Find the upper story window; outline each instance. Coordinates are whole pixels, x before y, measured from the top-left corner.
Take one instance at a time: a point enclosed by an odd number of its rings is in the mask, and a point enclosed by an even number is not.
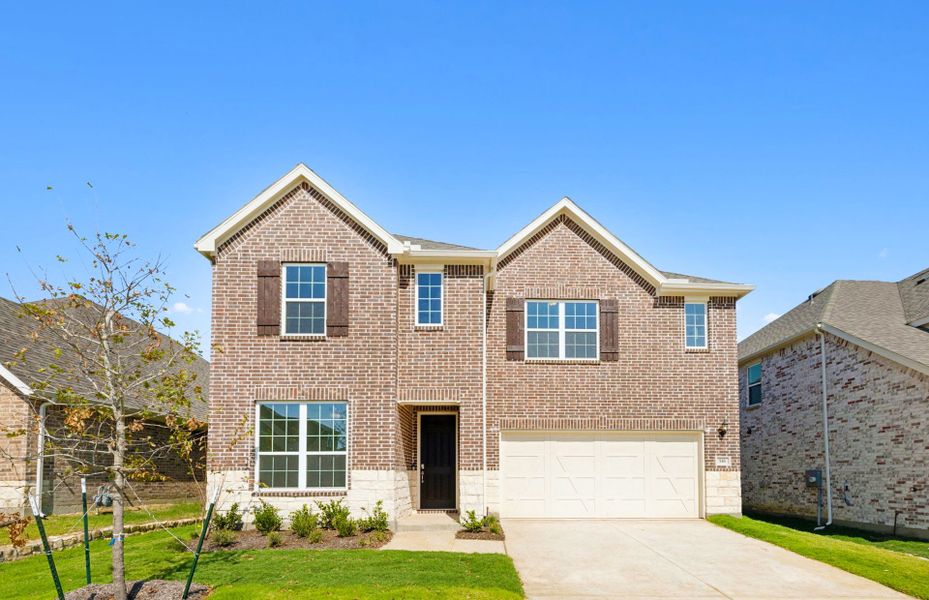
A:
[[[687,349],[707,349],[707,307],[706,303],[694,302],[687,302],[685,305],[685,344]]]
[[[417,299],[416,316],[416,326],[439,326],[443,324],[443,272],[416,272],[416,295]]]
[[[747,372],[748,394],[748,398],[747,402],[748,406],[759,405],[762,401],[762,385],[761,381],[762,373],[762,367],[760,362],[748,367]]]
[[[284,264],[284,292],[283,297],[284,309],[285,335],[326,335],[326,264]]]
[[[282,402],[258,404],[257,457],[257,479],[261,487],[276,489],[345,489],[347,478],[347,455],[348,433],[347,404],[343,402],[328,403],[316,402],[307,403]]]
[[[597,359],[599,350],[598,302],[585,301],[549,301],[531,300],[526,302],[526,359]]]

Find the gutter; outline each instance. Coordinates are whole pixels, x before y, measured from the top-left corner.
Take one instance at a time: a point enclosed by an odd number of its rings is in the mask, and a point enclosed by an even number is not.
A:
[[[47,407],[54,402],[46,401],[41,404],[39,408],[39,427],[37,443],[36,477],[35,484],[35,496],[41,505],[43,490],[44,452],[45,445],[46,429]]]
[[[490,273],[486,273],[483,279],[482,301],[481,305],[482,317],[482,501],[484,505],[484,515],[486,515],[488,506],[486,494],[487,488],[487,326],[486,322],[487,306],[487,297],[488,277],[490,277]]]
[[[823,332],[823,324],[819,322],[816,326],[816,333],[819,337],[820,342],[821,362],[821,384],[822,406],[823,432],[824,449],[825,481],[827,496],[827,522],[823,525],[815,528],[814,530],[821,530],[831,525],[833,521],[832,504],[832,493],[830,460],[827,393],[827,373],[825,347],[825,336]]]

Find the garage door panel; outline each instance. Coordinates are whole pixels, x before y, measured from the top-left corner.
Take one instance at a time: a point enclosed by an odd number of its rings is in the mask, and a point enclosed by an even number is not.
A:
[[[504,434],[501,442],[502,514],[509,517],[591,518],[696,517],[699,513],[698,481],[700,464],[697,455],[698,443],[696,434],[671,435],[629,434],[613,432],[543,432],[535,433]]]

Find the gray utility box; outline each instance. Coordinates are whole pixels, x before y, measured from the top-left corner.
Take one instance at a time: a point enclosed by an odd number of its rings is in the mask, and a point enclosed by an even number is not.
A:
[[[817,488],[821,486],[822,482],[822,474],[820,469],[811,469],[806,471],[805,475],[806,477],[806,487],[813,488]]]

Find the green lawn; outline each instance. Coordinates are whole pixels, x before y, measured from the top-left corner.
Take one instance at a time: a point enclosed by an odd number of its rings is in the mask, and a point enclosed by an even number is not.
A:
[[[807,521],[793,520],[780,520],[776,522],[746,517],[739,518],[722,515],[708,517],[711,522],[742,534],[768,542],[813,559],[826,563],[916,597],[929,600],[929,561],[922,557],[929,556],[929,543],[909,540],[891,539],[848,529],[825,530],[821,532],[812,532],[812,525]]]
[[[158,520],[163,521],[202,516],[202,505],[194,502],[148,507]],[[46,533],[51,536],[74,532],[82,532],[81,512],[76,514],[51,515],[44,521]],[[89,526],[91,530],[112,525],[112,513],[96,514],[92,508],[88,516]],[[153,521],[151,515],[143,510],[127,510],[124,518],[126,524],[134,524],[145,523]],[[39,535],[37,527],[34,520],[26,529],[29,540],[39,540]],[[0,544],[7,544],[9,540],[3,540]]]
[[[518,599],[523,597],[522,587],[511,560],[506,555],[364,550],[260,550],[209,553],[202,555],[194,581],[216,587],[210,600],[288,598],[424,598]],[[127,537],[126,558],[129,579],[157,578],[185,579],[193,555],[177,550],[175,541],[164,530]],[[0,565],[0,599],[54,597],[54,589],[44,555]],[[56,552],[54,556],[66,591],[83,586],[83,548],[77,547]],[[109,548],[105,539],[91,543],[95,582],[109,582]],[[192,526],[172,530],[185,541],[198,529]]]

